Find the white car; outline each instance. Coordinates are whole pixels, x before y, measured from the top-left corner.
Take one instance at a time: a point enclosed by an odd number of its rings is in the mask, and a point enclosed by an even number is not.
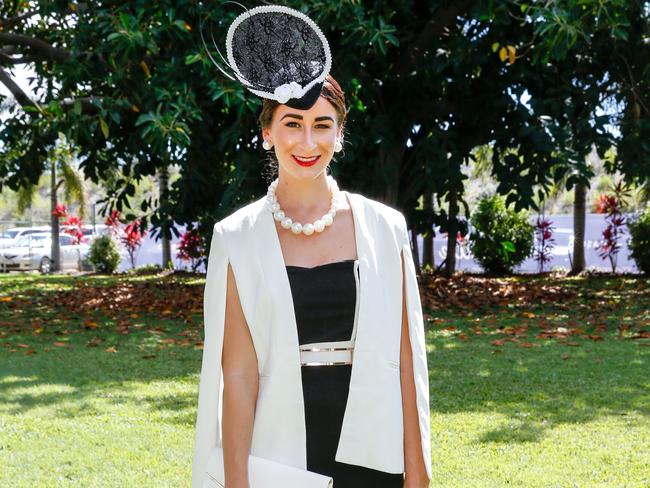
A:
[[[14,244],[20,237],[36,233],[50,232],[50,226],[34,226],[32,227],[18,227],[10,228],[0,233],[0,248],[9,247],[13,247]]]
[[[23,270],[38,270],[42,273],[49,273],[52,267],[51,252],[51,234],[43,232],[25,235],[17,239],[11,247],[0,249],[0,271]],[[73,238],[69,235],[61,233],[59,237],[61,266],[61,270],[70,269],[79,270],[82,262],[89,250],[89,245],[84,243],[78,244],[73,244]]]

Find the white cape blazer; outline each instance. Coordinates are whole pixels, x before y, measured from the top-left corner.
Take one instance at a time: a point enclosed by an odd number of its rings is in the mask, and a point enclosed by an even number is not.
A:
[[[250,330],[257,357],[260,378],[250,454],[306,470],[306,435],[298,337],[290,285],[274,220],[263,196],[215,224],[211,244],[204,296],[204,345],[200,375],[193,464],[192,488],[200,488],[203,483],[209,454],[214,447],[221,446],[221,401],[223,389],[221,366],[227,280],[227,267],[230,262],[235,278],[244,315]],[[422,451],[427,473],[431,477],[429,390],[426,349],[421,304],[405,219],[399,211],[359,194],[346,192],[352,209],[360,277],[360,299],[356,341],[348,397],[335,461],[401,474],[404,469],[403,420],[400,375],[400,348],[402,313],[402,272],[400,250],[404,254],[408,320]]]

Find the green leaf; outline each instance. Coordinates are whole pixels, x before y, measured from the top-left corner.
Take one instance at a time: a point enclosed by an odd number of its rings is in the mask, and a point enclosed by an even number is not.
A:
[[[186,33],[191,30],[191,27],[183,20],[179,19],[174,22],[174,25],[178,27],[182,32]]]
[[[390,33],[386,33],[385,36],[388,41],[392,44],[397,47],[399,47],[399,42],[398,38],[394,35]]]
[[[628,32],[618,27],[614,27],[612,30],[612,34],[615,38],[620,39],[626,41],[628,40]]]
[[[188,65],[193,64],[202,60],[203,56],[199,53],[195,53],[193,54],[187,55],[185,59],[185,64]]]
[[[108,125],[104,119],[100,117],[99,121],[101,130],[105,138],[108,139],[109,133],[109,129]]]
[[[513,243],[509,241],[502,241],[501,244],[504,250],[504,251],[509,252],[511,253],[515,251],[515,247]]]

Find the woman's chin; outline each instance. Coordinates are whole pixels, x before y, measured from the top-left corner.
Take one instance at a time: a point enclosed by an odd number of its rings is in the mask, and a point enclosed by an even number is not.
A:
[[[283,172],[292,178],[296,180],[312,180],[320,176],[326,170],[326,166],[320,164],[307,167],[302,167],[294,163],[290,168],[284,167]]]

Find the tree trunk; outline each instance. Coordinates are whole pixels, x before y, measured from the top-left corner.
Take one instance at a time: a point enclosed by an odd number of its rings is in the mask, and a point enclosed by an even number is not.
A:
[[[59,271],[61,268],[60,263],[59,228],[59,216],[53,214],[58,204],[57,191],[56,166],[56,161],[52,160],[51,163],[51,210],[50,214],[51,220],[51,271]]]
[[[159,173],[159,182],[160,204],[162,206],[166,206],[168,195],[168,191],[169,171],[167,166],[165,166],[160,168]],[[165,270],[171,263],[173,267],[171,256],[171,243],[168,234],[169,229],[163,229],[162,236],[162,266]]]
[[[433,270],[435,266],[434,251],[434,232],[431,226],[427,226],[426,232],[423,236],[423,267],[429,266]],[[426,212],[431,212],[433,205],[433,201],[432,194],[426,191],[423,198],[423,205]]]
[[[418,275],[421,275],[422,269],[419,256],[419,248],[417,238],[418,233],[415,226],[414,226],[411,233],[412,238],[411,242],[412,254],[415,268]]]
[[[385,177],[383,183],[384,189],[383,194],[379,196],[384,203],[393,207],[397,207],[400,185],[400,169],[403,164],[407,141],[411,133],[412,124],[405,124],[402,130],[402,133],[397,135],[393,142],[386,141],[380,145],[377,154],[378,158],[377,171]]]
[[[445,277],[452,277],[455,271],[456,257],[455,258],[457,229],[458,201],[458,191],[454,187],[449,193],[449,209],[448,216],[449,220],[447,242],[447,253],[445,267]]]
[[[574,193],[573,220],[574,232],[572,267],[570,274],[574,275],[579,273],[585,269],[585,251],[584,247],[586,212],[586,201],[587,185],[581,182],[575,184]]]

